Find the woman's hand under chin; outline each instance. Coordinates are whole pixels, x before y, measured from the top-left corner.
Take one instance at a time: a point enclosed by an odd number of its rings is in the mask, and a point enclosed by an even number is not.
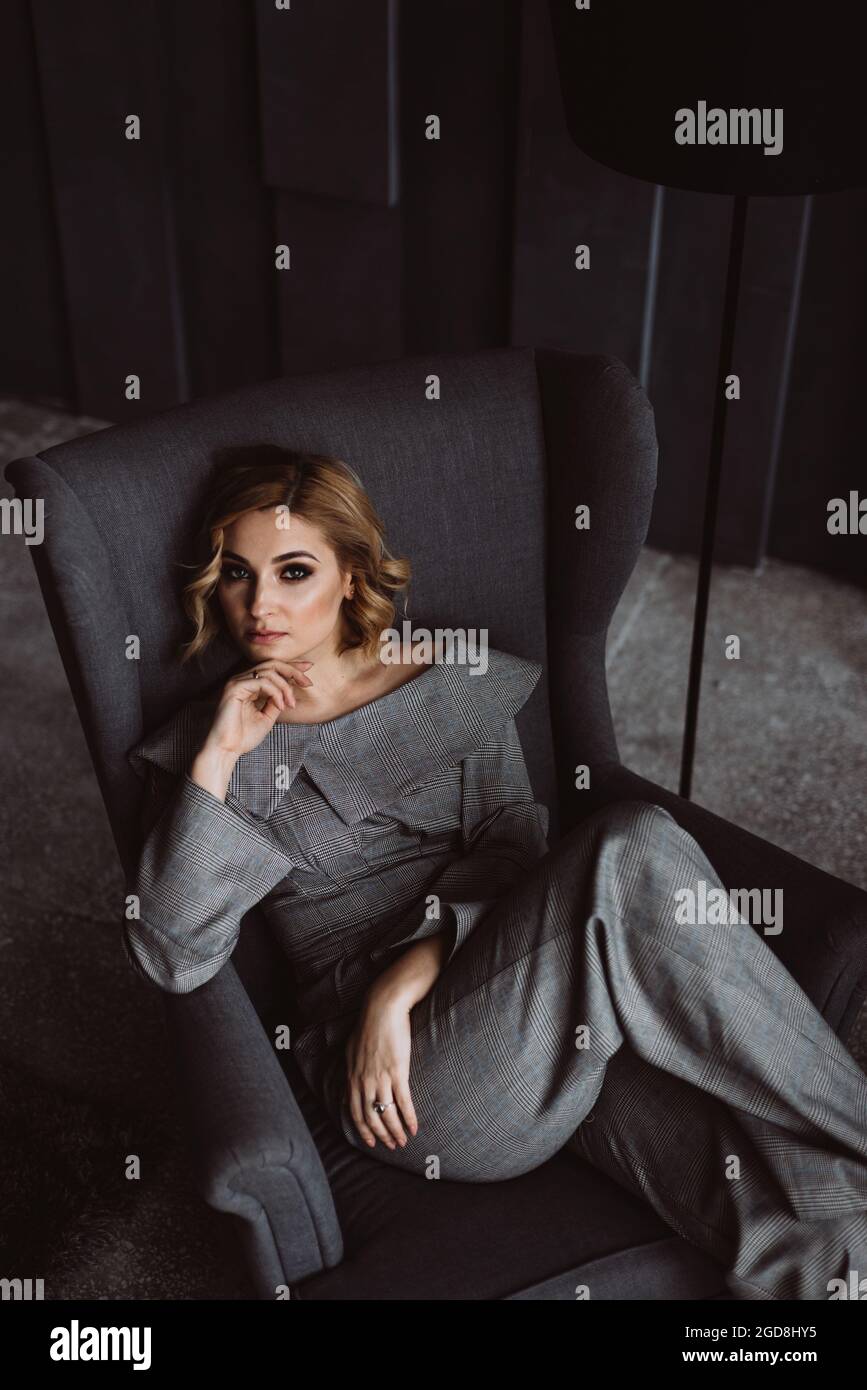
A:
[[[291,662],[278,658],[260,660],[256,665],[229,678],[222,691],[204,747],[235,759],[255,748],[267,736],[282,710],[296,706],[293,684],[308,686],[314,684],[305,671],[314,663],[307,661]]]
[[[257,747],[269,733],[282,710],[296,706],[293,684],[308,686],[313,684],[305,669],[314,663],[307,661],[291,662],[273,658],[258,662],[255,666],[230,677],[222,690],[207,738],[193,760],[189,773],[191,780],[219,799],[224,800],[233,769],[239,757]]]

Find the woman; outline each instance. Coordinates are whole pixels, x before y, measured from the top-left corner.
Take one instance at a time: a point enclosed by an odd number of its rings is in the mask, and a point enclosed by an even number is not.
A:
[[[222,629],[242,653],[239,668],[211,698],[191,702],[130,754],[147,783],[143,845],[135,884],[140,916],[124,924],[129,960],[144,977],[167,991],[187,992],[211,978],[233,952],[244,912],[258,903],[290,961],[304,1024],[292,1047],[303,1074],[349,1142],[409,1171],[468,1181],[495,1181],[527,1172],[567,1144],[648,1200],[673,1229],[723,1262],[732,1294],[753,1298],[827,1298],[830,1280],[867,1267],[867,1077],[751,925],[684,926],[675,919],[676,894],[699,883],[722,886],[700,848],[663,808],[640,802],[617,803],[589,817],[548,850],[548,810],[534,801],[514,720],[542,673],[539,664],[490,648],[486,671],[435,660],[423,649],[385,663],[380,648],[411,570],[383,544],[383,529],[357,477],[342,461],[270,449],[256,463],[224,469],[206,519],[208,557],[184,595],[195,632],[184,657],[195,656]]]

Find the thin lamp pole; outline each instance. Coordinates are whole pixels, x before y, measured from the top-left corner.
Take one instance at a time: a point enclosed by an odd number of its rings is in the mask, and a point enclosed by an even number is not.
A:
[[[679,796],[689,799],[691,794],[697,723],[706,626],[714,550],[728,402],[725,393],[725,382],[731,368],[743,253],[748,194],[734,195],[731,221],[728,260],[721,330],[702,537],[696,594],[680,778]]]

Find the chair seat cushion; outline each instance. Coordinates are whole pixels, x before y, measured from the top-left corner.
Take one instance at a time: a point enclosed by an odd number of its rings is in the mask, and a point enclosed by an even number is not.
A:
[[[291,1082],[326,1169],[344,1238],[345,1258],[339,1266],[312,1276],[292,1288],[293,1297],[313,1300],[576,1299],[576,1286],[587,1283],[591,1299],[705,1299],[725,1291],[721,1266],[677,1236],[649,1207],[570,1150],[563,1150],[540,1167],[520,1177],[496,1183],[463,1183],[427,1180],[395,1169],[349,1146],[291,1064],[286,1061]]]

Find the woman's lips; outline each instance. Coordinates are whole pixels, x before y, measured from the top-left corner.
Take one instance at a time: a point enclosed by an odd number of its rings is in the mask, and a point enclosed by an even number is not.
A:
[[[287,634],[280,632],[254,632],[248,633],[248,640],[256,644],[263,643],[270,643],[280,639]]]

